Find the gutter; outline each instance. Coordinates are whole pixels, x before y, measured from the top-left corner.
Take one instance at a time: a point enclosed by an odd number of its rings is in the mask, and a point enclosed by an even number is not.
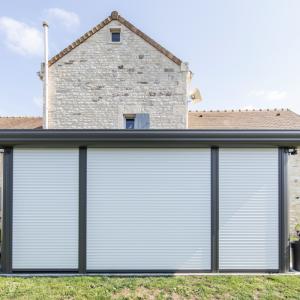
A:
[[[149,146],[149,144],[158,146],[169,147],[210,145],[215,146],[232,146],[236,144],[268,146],[283,146],[292,147],[300,145],[300,130],[189,130],[185,129],[181,130],[125,130],[121,129],[113,130],[83,129],[62,129],[40,130],[35,129],[31,130],[2,130],[0,132],[0,143],[1,147],[19,145],[42,145],[55,143],[56,146],[75,145],[77,146],[86,145],[112,146],[118,143],[121,146],[133,145],[134,146]]]

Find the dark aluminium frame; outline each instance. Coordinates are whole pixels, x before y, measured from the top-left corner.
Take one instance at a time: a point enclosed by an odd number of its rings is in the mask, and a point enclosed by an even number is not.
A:
[[[247,144],[240,144],[237,140],[219,141],[214,147],[207,141],[198,143],[191,145],[191,141],[183,141],[180,145],[177,140],[171,147],[185,148],[194,147],[211,147],[211,270],[87,270],[86,259],[87,189],[86,191],[87,179],[87,148],[90,144],[85,142],[82,146],[82,140],[79,145],[72,140],[72,147],[79,147],[79,236],[78,259],[78,269],[12,269],[12,262],[13,206],[13,146],[18,144],[18,136],[15,143],[11,138],[3,144],[4,151],[3,196],[3,234],[2,257],[2,273],[16,273],[20,272],[24,273],[37,272],[45,273],[50,272],[67,272],[83,274],[88,273],[132,274],[137,273],[163,273],[167,274],[178,273],[221,272],[278,272],[283,273],[289,271],[289,251],[288,228],[288,208],[287,185],[287,165],[288,147],[285,141],[275,141],[278,148],[278,179],[279,195],[278,199],[279,225],[278,231],[279,239],[279,268],[275,270],[220,270],[219,267],[219,165],[219,146],[223,147],[260,147],[260,143],[256,143],[252,140],[247,142]],[[110,140],[99,146],[110,147],[128,147],[127,139],[114,143]],[[44,140],[39,137],[36,141],[30,140],[26,142],[22,141],[22,145],[35,147],[46,144]],[[159,147],[168,148],[160,139],[146,143],[148,147]],[[131,141],[131,147],[145,147],[145,140],[143,141]],[[274,147],[274,138],[272,142],[266,143],[265,139],[263,147]],[[65,140],[57,142],[62,147],[66,147]],[[47,146],[53,147],[53,141],[47,141]],[[99,145],[94,140],[92,146]],[[0,143],[1,141],[1,130],[0,132]],[[288,143],[292,147],[290,140]],[[41,143],[37,143],[39,139]]]

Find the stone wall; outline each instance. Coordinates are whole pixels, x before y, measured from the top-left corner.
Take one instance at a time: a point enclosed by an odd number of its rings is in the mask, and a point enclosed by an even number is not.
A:
[[[300,223],[300,148],[298,148],[298,154],[296,155],[290,155],[288,159],[288,179],[289,187],[288,185],[289,200],[290,210],[289,208],[290,230],[291,234],[293,234],[294,230],[295,224]]]
[[[103,128],[107,129],[124,128],[124,114],[149,113],[150,117],[150,128],[186,128],[187,106],[187,80],[188,69],[186,64],[178,65],[123,25],[117,21],[113,21],[49,67],[49,128]],[[121,28],[121,43],[110,43],[110,28]]]

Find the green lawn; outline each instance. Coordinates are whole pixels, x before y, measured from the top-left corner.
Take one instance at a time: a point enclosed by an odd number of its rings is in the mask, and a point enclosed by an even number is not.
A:
[[[67,277],[51,278],[47,277],[25,278],[0,278],[0,299],[107,299],[218,299],[300,299],[300,276],[193,276],[183,277],[180,276],[176,277],[86,277]]]

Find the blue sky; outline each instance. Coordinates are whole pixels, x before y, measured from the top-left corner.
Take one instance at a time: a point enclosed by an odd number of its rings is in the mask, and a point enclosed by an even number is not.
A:
[[[42,1],[30,0],[22,1],[11,0],[0,2],[0,115],[42,115],[41,105],[42,85],[36,74],[42,60],[42,21],[47,20],[50,26],[49,31],[50,56],[54,55],[109,15],[112,10],[118,10],[121,15],[184,61],[189,62],[190,68],[194,73],[193,86],[200,88],[204,101],[189,108],[194,109],[242,109],[265,108],[290,108],[300,114],[300,0],[294,0],[163,0],[124,0],[120,1],[110,0],[78,0]]]

